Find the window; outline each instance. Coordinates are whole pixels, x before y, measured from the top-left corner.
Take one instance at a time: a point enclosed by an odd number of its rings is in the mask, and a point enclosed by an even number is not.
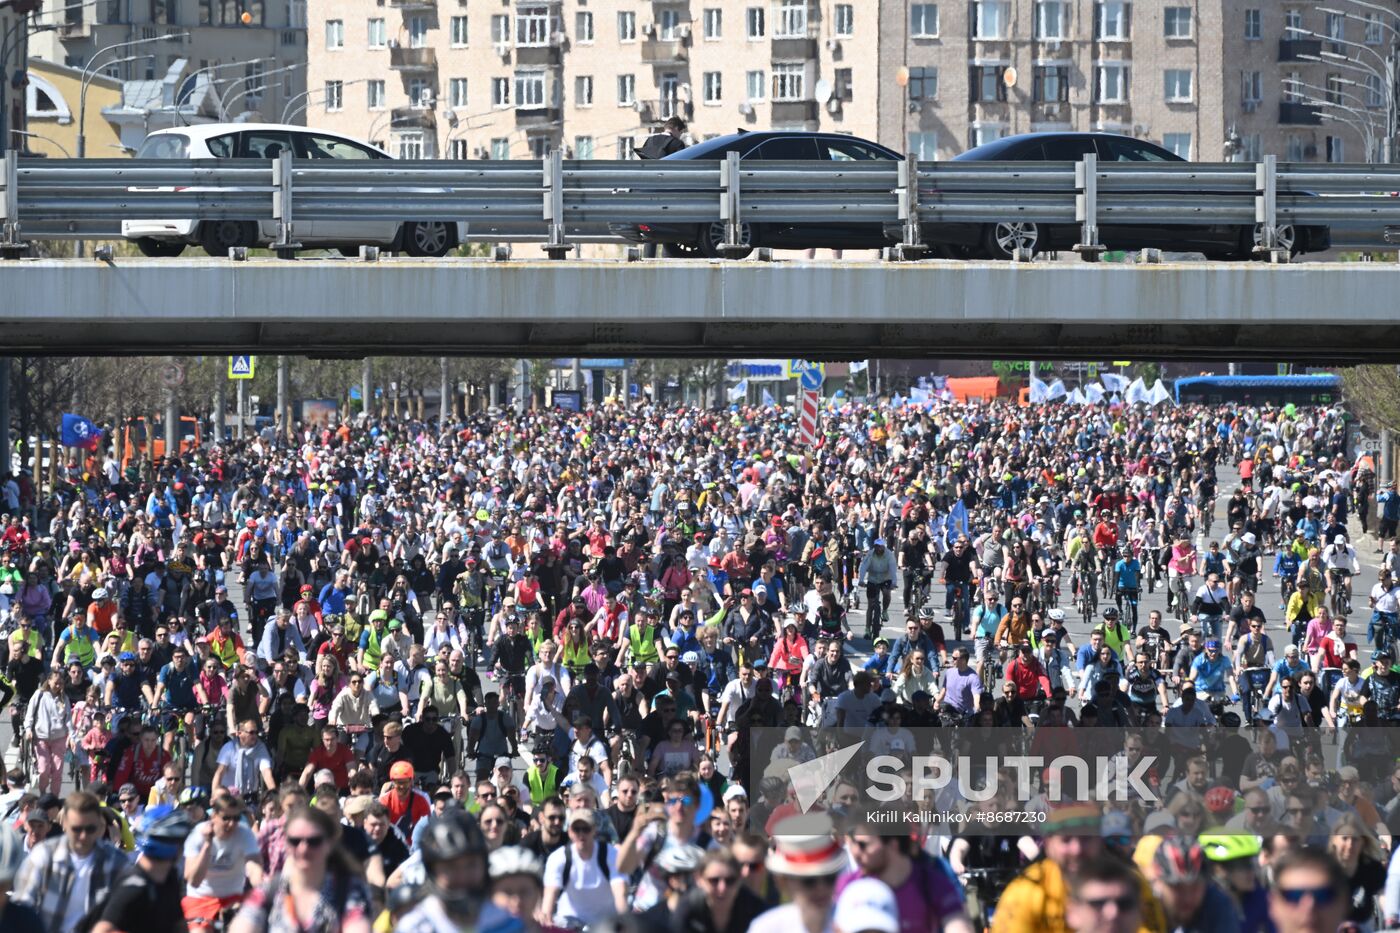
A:
[[[1174,154],[1183,159],[1190,160],[1192,156],[1191,151],[1192,135],[1188,133],[1165,133],[1163,139],[1163,146]]]
[[[746,72],[746,100],[750,102],[764,101],[767,97],[766,73],[760,69]]]
[[[778,23],[775,38],[807,38],[807,0],[782,0],[778,12]]]
[[[938,96],[938,69],[934,67],[914,67],[909,69],[909,81],[906,89],[909,100],[936,100]]]
[[[803,63],[774,63],[773,70],[773,101],[797,101],[804,100],[804,89],[805,67]]]
[[[1373,13],[1368,13],[1364,15],[1365,24],[1364,29],[1364,42],[1369,45],[1379,45],[1383,43],[1382,23],[1377,14]]]
[[[581,160],[590,160],[595,158],[594,153],[594,138],[591,136],[576,136],[574,140],[574,158]]]
[[[1333,136],[1327,136],[1325,141],[1326,145],[1326,161],[1330,163],[1338,163],[1346,161],[1344,150],[1344,141],[1341,137]]]
[[[387,36],[385,20],[381,18],[368,19],[367,26],[368,48],[384,48],[387,44]]]
[[[339,50],[344,48],[344,25],[343,20],[326,20],[325,28],[326,46],[327,50]]]
[[[1305,143],[1301,136],[1295,135],[1290,135],[1287,139],[1285,153],[1285,161],[1292,162],[1299,162],[1304,161],[1306,154]]]
[[[509,16],[505,14],[492,15],[491,22],[491,32],[493,45],[509,45],[511,41],[510,22]]]
[[[632,11],[621,11],[617,13],[618,37],[620,42],[636,42],[636,14]]]
[[[1260,162],[1262,157],[1261,138],[1260,134],[1250,134],[1240,137],[1239,161],[1250,162]]]
[[[341,111],[343,107],[343,82],[339,80],[325,81],[324,90],[325,111],[330,112]]]
[[[1249,71],[1242,74],[1242,102],[1246,105],[1258,105],[1262,100],[1262,73],[1258,71]]]
[[[629,74],[617,76],[617,102],[619,106],[631,106],[635,104],[636,94],[635,75]]]
[[[703,35],[706,40],[714,41],[722,38],[722,10],[718,8],[706,8],[703,12]]]
[[[1303,30],[1303,22],[1302,11],[1295,9],[1287,9],[1284,14],[1285,25],[1284,32],[1284,38],[1299,38],[1297,34]]]
[[[395,141],[397,158],[407,160],[419,160],[426,158],[425,138],[423,132],[398,133]]]
[[[1260,9],[1245,9],[1244,14],[1244,39],[1251,41],[1262,41],[1262,15]]]
[[[490,142],[490,158],[494,160],[506,160],[510,158],[510,147],[508,138],[493,138]]]
[[[1282,81],[1282,86],[1283,90],[1282,97],[1283,101],[1289,103],[1295,103],[1299,102],[1301,98],[1299,92],[1299,83],[1302,79],[1300,73],[1296,71],[1291,71],[1284,74]]]
[[[1384,104],[1384,86],[1380,76],[1370,75],[1365,78],[1364,83],[1366,90],[1365,101],[1368,108],[1381,108]]]
[[[515,74],[515,103],[516,109],[541,109],[546,106],[545,91],[545,73],[541,71],[522,71]]]
[[[668,119],[677,115],[680,79],[679,75],[675,73],[662,74],[659,85],[661,111],[659,116],[663,119]]]
[[[410,48],[425,48],[427,44],[428,21],[426,17],[420,16],[414,16],[409,19],[408,26]]]
[[[574,87],[574,103],[576,107],[591,107],[593,104],[594,82],[592,75],[575,76]]]
[[[939,34],[939,26],[938,7],[936,3],[915,3],[910,6],[910,33],[913,38],[936,38]]]
[[[1068,34],[1068,10],[1066,0],[1041,0],[1035,6],[1035,37],[1040,40],[1049,41],[1060,41],[1066,39]]]
[[[854,8],[852,4],[836,4],[834,8],[834,15],[833,34],[838,37],[849,37],[853,35],[854,29]]]
[[[1006,66],[999,65],[981,66],[972,66],[970,70],[969,85],[970,100],[976,102],[985,102],[1006,101],[1007,90],[1003,78]]]
[[[1192,98],[1192,72],[1188,69],[1167,69],[1164,73],[1164,97],[1169,102],[1189,102]]]
[[[1130,31],[1131,4],[1124,0],[1100,0],[1097,11],[1096,32],[1097,38],[1101,40],[1122,41],[1129,39]]]
[[[543,7],[529,7],[518,9],[516,17],[516,47],[542,47],[548,45],[550,36],[550,22],[548,9]]]
[[[449,158],[453,160],[462,161],[467,160],[470,155],[468,143],[466,139],[462,138],[453,138],[449,144]]]
[[[575,40],[581,43],[592,43],[594,39],[594,22],[593,13],[589,11],[577,11],[575,18]]]
[[[722,72],[713,71],[702,74],[703,102],[712,105],[719,104],[722,100]]]
[[[433,108],[435,95],[432,84],[426,79],[420,78],[410,79],[408,90],[410,105],[413,109],[427,110]]]
[[[1164,37],[1170,39],[1189,39],[1192,35],[1192,12],[1189,7],[1177,6],[1164,8]]]
[[[749,7],[746,11],[746,36],[750,41],[764,38],[766,34],[765,19],[765,11],[763,7]]]
[[[980,40],[999,40],[1007,37],[1009,28],[1010,12],[1010,0],[975,0],[974,11],[973,38]]]
[[[1128,100],[1128,65],[1118,63],[1102,63],[1096,68],[1096,100],[1101,103],[1122,103]]]
[[[908,139],[908,146],[910,153],[914,154],[918,161],[933,161],[937,159],[937,133],[932,131],[910,132]]]
[[[367,107],[371,110],[382,110],[386,105],[386,92],[385,81],[381,79],[368,80],[366,85],[367,101]]]
[[[637,158],[635,151],[635,138],[631,136],[620,136],[617,141],[617,153],[616,158],[619,160],[631,160]]]
[[[969,129],[969,145],[974,148],[1003,138],[1005,134],[1005,127],[998,124],[988,124],[974,123]]]
[[[1035,66],[1033,78],[1033,97],[1036,102],[1047,103],[1067,102],[1068,98],[1069,84],[1069,66]]]
[[[1335,73],[1331,73],[1326,76],[1325,84],[1326,92],[1326,99],[1329,103],[1336,104],[1342,104],[1343,89],[1343,76]]]
[[[463,77],[449,79],[449,106],[453,108],[464,107],[468,105],[468,79]]]
[[[1341,40],[1345,40],[1345,17],[1338,13],[1326,13],[1325,18],[1325,33],[1331,40],[1340,40],[1327,43],[1330,51],[1337,53],[1343,52],[1343,46]]]
[[[854,100],[853,89],[853,68],[835,68],[834,73],[834,81],[833,96],[838,100],[849,102]]]
[[[503,77],[492,77],[492,106],[496,108],[502,108],[510,106],[510,79]]]
[[[468,17],[464,15],[451,16],[450,25],[450,41],[452,47],[464,47],[468,45],[469,40]]]
[[[657,26],[658,38],[665,41],[676,41],[679,37],[678,33],[681,23],[680,10],[666,6],[657,13]]]

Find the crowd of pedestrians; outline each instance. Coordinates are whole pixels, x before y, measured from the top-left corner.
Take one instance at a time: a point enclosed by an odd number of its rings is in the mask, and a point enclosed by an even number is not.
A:
[[[1400,711],[1400,668],[1393,667],[1400,556],[1394,533],[1400,502],[1369,461],[1348,458],[1342,410],[1257,407],[1078,407],[939,402],[925,405],[851,404],[825,412],[820,444],[804,450],[794,418],[774,408],[710,410],[652,407],[481,416],[445,427],[410,421],[363,421],[215,446],[182,458],[121,463],[115,453],[65,464],[55,494],[36,498],[27,476],[0,533],[5,701],[20,749],[0,804],[0,929],[62,931],[596,930],[805,931],[1372,930],[1400,919],[1400,871],[1388,857],[1400,814],[1400,771],[1381,727]],[[924,824],[895,835],[871,817],[862,768],[872,756],[953,750],[981,733],[990,726],[1009,756],[1108,744],[1124,766],[1168,748],[1147,776],[1155,799],[1054,799],[1038,774],[1029,800],[949,791],[923,808],[1031,814],[1038,821],[977,835]],[[867,747],[811,808],[798,806],[789,771],[857,738]],[[1370,593],[1352,588],[1364,560],[1382,568]],[[1145,592],[1166,591],[1168,609],[1137,612]]]

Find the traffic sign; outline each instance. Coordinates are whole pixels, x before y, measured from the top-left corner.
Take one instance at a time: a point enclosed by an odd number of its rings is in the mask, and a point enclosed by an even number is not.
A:
[[[811,362],[804,360],[790,360],[787,365],[787,378],[799,378],[801,382],[801,389],[814,391],[819,390],[824,380],[824,364],[819,362]]]
[[[177,388],[184,383],[185,375],[183,368],[178,363],[172,362],[164,366],[161,371],[161,381],[164,386],[172,389]]]
[[[1379,438],[1359,438],[1356,443],[1356,449],[1358,453],[1379,453],[1381,450],[1381,442]]]
[[[232,380],[250,380],[254,378],[255,370],[255,357],[247,355],[229,357],[228,378]]]

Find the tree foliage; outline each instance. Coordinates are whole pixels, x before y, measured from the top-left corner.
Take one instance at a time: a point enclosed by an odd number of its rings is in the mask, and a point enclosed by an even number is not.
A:
[[[1394,432],[1400,431],[1400,369],[1393,365],[1376,364],[1355,366],[1341,371],[1344,398],[1348,409],[1367,427],[1374,430],[1388,429]]]

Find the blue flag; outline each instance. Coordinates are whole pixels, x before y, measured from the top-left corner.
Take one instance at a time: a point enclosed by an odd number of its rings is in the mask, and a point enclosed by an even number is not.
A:
[[[62,446],[83,448],[95,451],[102,436],[102,430],[92,421],[79,415],[63,413],[60,433]]]
[[[965,505],[960,498],[951,508],[947,523],[947,537],[952,538],[959,534],[970,536],[968,524],[968,513]]]

